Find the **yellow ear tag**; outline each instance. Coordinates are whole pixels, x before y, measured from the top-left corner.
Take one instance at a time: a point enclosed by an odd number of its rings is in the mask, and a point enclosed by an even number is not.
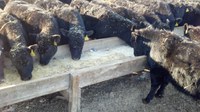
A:
[[[90,40],[88,36],[86,35],[84,38],[85,42],[86,41]]]
[[[189,11],[188,7],[186,10],[186,13],[190,12]]]
[[[31,55],[33,57],[37,56],[36,55],[32,49],[31,50],[30,56]]]
[[[57,46],[57,42],[54,41],[54,46]]]
[[[175,27],[176,25],[176,27],[180,25],[176,22]]]

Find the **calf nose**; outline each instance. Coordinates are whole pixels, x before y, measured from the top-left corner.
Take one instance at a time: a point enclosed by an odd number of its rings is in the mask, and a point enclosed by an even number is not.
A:
[[[80,60],[80,57],[72,57],[73,60]]]
[[[21,77],[21,80],[26,81],[30,80],[32,77],[32,75],[25,77]]]
[[[42,65],[46,65],[50,62],[47,60],[40,60],[40,64]]]

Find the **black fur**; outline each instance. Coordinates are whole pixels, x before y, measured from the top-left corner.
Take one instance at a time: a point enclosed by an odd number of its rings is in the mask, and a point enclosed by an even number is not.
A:
[[[56,20],[51,13],[40,8],[35,5],[27,3],[28,2],[17,0],[12,0],[8,2],[4,9],[6,11],[10,13],[15,16],[22,21],[23,25],[25,26],[28,33],[29,33],[29,37],[31,44],[38,44],[38,50],[40,57],[40,64],[45,65],[47,65],[50,61],[54,54],[56,53],[57,49],[57,45],[53,43],[58,43],[60,42],[60,38],[57,21]]]
[[[86,28],[91,28],[94,32],[95,33],[91,36],[94,38],[98,38],[96,39],[102,38],[114,36],[116,36],[120,38],[126,42],[127,44],[131,45],[131,41],[130,43],[131,37],[131,28],[136,26],[136,23],[133,22],[116,13],[101,5],[96,4],[86,1],[79,0],[74,0],[70,5],[73,7],[75,7],[79,10],[82,15],[84,15],[84,21],[86,18],[90,18],[83,22],[85,22]],[[90,20],[92,21],[89,21]],[[90,26],[87,26],[88,25]]]
[[[60,44],[66,44],[68,43],[69,45],[72,59],[77,60],[78,60],[81,58],[82,50],[84,43],[84,38],[87,33],[85,29],[85,26],[81,16],[78,11],[72,8],[66,4],[64,4],[61,2],[57,0],[39,0],[35,2],[35,4],[53,13],[56,18],[62,35],[61,42]]]
[[[200,24],[200,9],[197,8],[192,6],[184,6],[187,8],[188,12],[186,11],[183,17],[183,21],[182,21],[181,25],[184,25],[186,23],[190,25],[197,26],[199,26]]]
[[[164,90],[167,85],[169,81],[179,90],[197,99],[200,98],[199,95],[199,90],[200,92],[199,86],[200,74],[199,70],[200,66],[198,61],[200,57],[199,54],[200,45],[192,41],[190,41],[186,38],[184,39],[170,32],[166,31],[162,31],[146,28],[148,29],[144,29],[138,30],[132,33],[133,39],[134,54],[137,56],[146,55],[147,57],[147,61],[150,69],[151,83],[151,88],[149,93],[146,98],[143,99],[143,103],[148,103],[153,99],[154,95],[157,97],[162,97],[164,93]]]
[[[22,25],[18,19],[10,15],[4,11],[0,10],[0,27],[2,28],[0,32],[0,33],[3,37],[4,45],[4,49],[5,47],[7,51],[8,50],[12,63],[16,68],[21,77],[22,80],[30,80],[32,76],[33,64],[33,60],[30,54],[30,47],[31,46],[27,47],[27,41],[26,43],[27,37],[26,33]]]

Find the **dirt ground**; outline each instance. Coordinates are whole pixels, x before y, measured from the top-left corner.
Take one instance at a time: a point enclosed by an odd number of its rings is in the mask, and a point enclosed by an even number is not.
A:
[[[149,90],[150,86],[149,74],[136,75],[138,76],[130,75],[112,80],[93,85],[82,89],[81,110],[83,112],[200,112],[200,101],[195,101],[190,97],[183,94],[176,90],[171,84],[167,86],[166,91],[165,97],[161,99],[154,98],[154,100],[149,104],[143,104],[141,101],[142,98],[145,97]],[[0,110],[0,112],[67,112],[68,107],[67,106],[68,102],[60,98],[59,92],[54,94],[48,95],[24,102],[5,107]]]

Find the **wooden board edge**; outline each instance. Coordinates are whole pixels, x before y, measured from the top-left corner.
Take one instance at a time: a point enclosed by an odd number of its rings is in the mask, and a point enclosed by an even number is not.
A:
[[[146,56],[142,56],[138,57],[131,57],[124,59],[119,60],[115,62],[108,64],[101,65],[96,67],[90,67],[83,69],[80,70],[73,73],[72,74],[79,77],[80,81],[80,83],[79,87],[82,87],[80,88],[87,86],[98,83],[104,81],[108,80],[122,76],[126,75],[133,72],[137,72],[143,70],[146,66]]]
[[[126,43],[119,38],[117,37],[109,37],[111,38],[96,39],[97,40],[86,41],[84,44],[84,46],[82,52],[85,52],[90,50],[93,49],[97,50],[102,49],[115,47],[121,45],[125,45]],[[58,46],[58,48],[57,52],[54,56],[54,58],[62,57],[66,56],[70,56],[70,52],[69,47],[68,45],[60,45],[62,46]]]
[[[29,82],[21,83],[23,84],[14,85],[9,87],[3,88],[1,88],[0,93],[0,97],[1,101],[0,104],[0,108],[5,106],[20,102],[24,101],[41,96],[53,93],[64,90],[68,90],[69,88],[69,74],[61,74],[63,75],[58,75],[54,77],[48,78],[44,78],[42,79]]]

